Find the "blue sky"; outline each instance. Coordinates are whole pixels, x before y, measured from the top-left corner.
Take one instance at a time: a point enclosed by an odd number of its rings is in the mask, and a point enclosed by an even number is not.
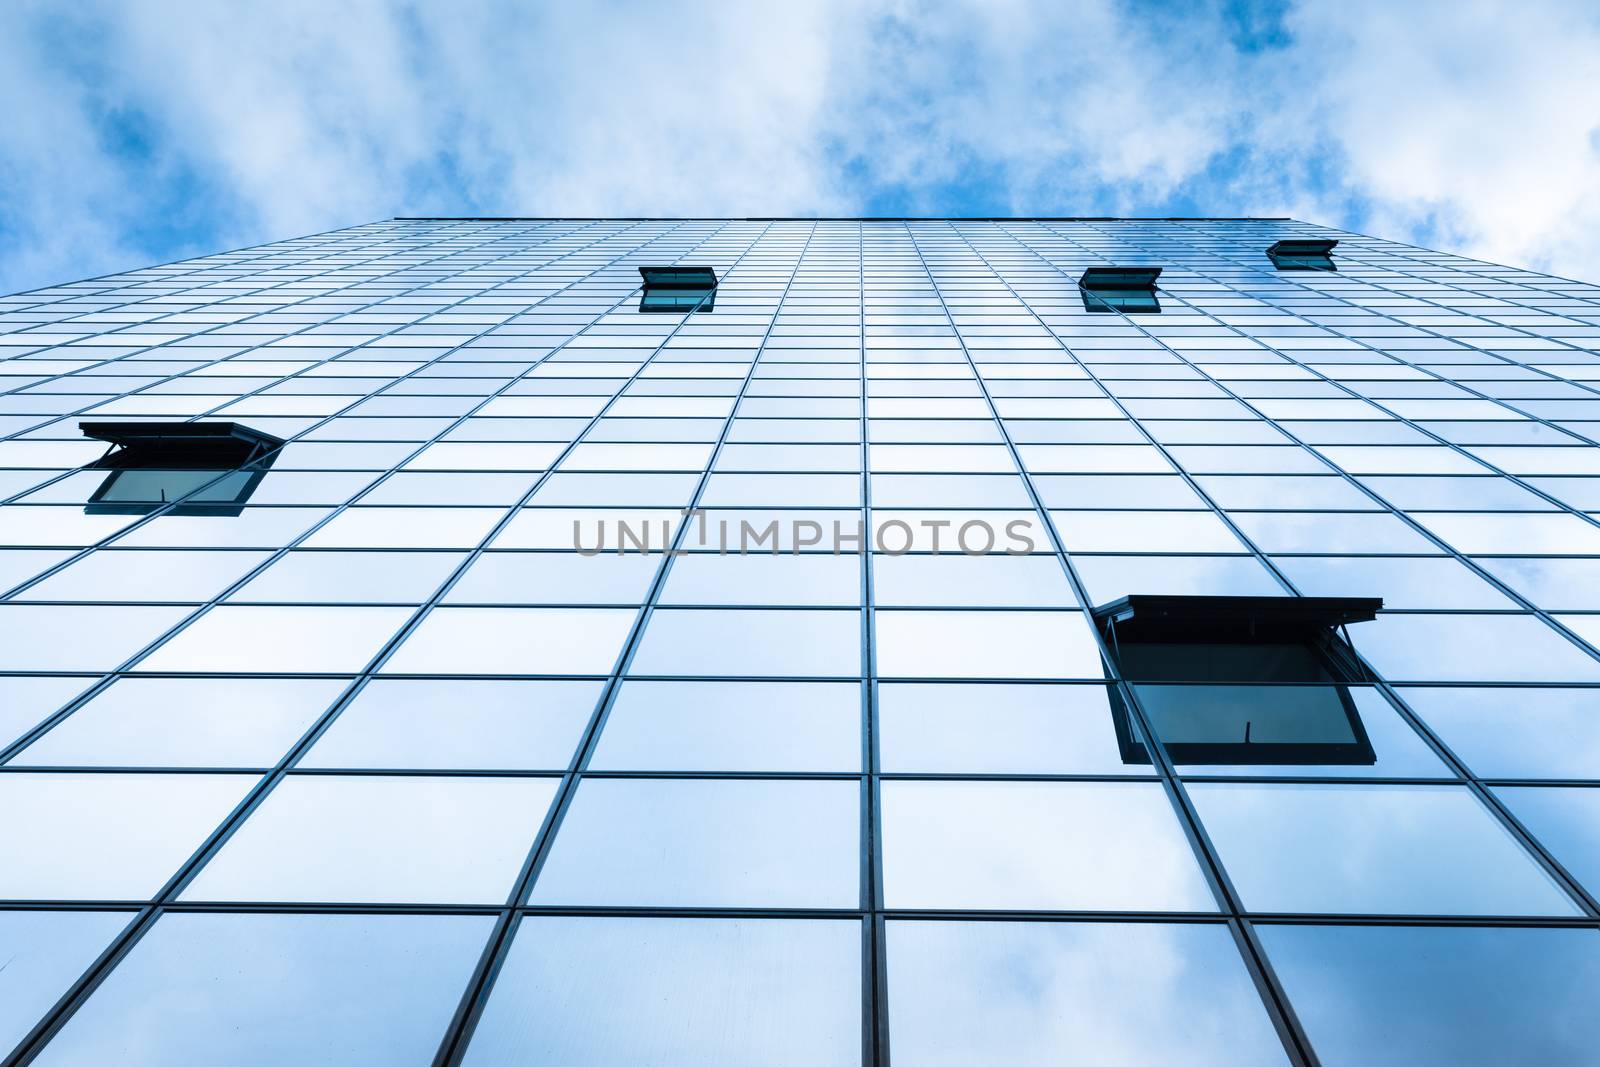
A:
[[[848,2],[535,4],[496,0],[409,3],[345,0],[216,3],[7,0],[0,16],[0,291],[11,291],[402,214],[651,215],[973,214],[1288,215],[1600,282],[1600,6],[1590,0],[1157,2],[989,0],[983,3]]]

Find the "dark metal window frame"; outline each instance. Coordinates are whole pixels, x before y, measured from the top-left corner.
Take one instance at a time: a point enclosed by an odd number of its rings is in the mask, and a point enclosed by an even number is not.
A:
[[[675,265],[671,266],[639,266],[643,288],[638,311],[646,313],[702,313],[714,310],[715,296],[719,282],[713,267]]]
[[[1161,267],[1135,267],[1112,266],[1087,268],[1080,277],[1078,283],[1085,310],[1096,313],[1120,313],[1129,314],[1159,313],[1161,309],[1156,293],[1156,281],[1162,272]]]
[[[174,514],[237,517],[260,484],[285,442],[279,438],[232,421],[162,422],[80,422],[79,427],[86,437],[111,443],[111,450],[86,468],[112,471],[89,498],[85,510],[89,514],[146,514],[190,497],[170,510]],[[216,472],[217,477],[202,485],[181,486],[175,497],[156,500],[119,499],[111,496],[128,473],[136,471]],[[222,485],[231,473],[245,473],[226,498],[210,502],[203,497],[206,490]]]
[[[1336,272],[1338,268],[1331,258],[1332,249],[1340,243],[1334,239],[1291,238],[1278,240],[1266,249],[1266,253],[1276,269],[1282,271],[1299,271],[1303,270]]]

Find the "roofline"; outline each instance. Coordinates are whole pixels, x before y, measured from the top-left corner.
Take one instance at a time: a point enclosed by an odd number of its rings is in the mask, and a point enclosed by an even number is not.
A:
[[[608,221],[631,222],[741,221],[746,222],[908,222],[933,221],[986,222],[1294,222],[1291,217],[1164,216],[1132,217],[1092,216],[762,216],[738,217],[661,216],[395,216],[390,221],[455,222],[536,222],[559,221],[587,222]]]

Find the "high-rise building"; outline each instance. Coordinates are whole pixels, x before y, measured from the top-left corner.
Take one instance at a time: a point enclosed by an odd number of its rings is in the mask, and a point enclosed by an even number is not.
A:
[[[0,1050],[42,1064],[1122,1065],[1596,1063],[1600,1040],[1600,288],[1297,222],[1271,219],[773,220],[398,219],[11,296],[0,310]]]

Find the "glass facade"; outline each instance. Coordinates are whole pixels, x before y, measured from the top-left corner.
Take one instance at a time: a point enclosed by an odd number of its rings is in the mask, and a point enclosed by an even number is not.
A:
[[[1600,288],[1287,220],[420,220],[394,220],[0,298],[0,1051],[39,1064],[1318,1064],[1600,1063],[1600,830]],[[1383,610],[1309,645],[1118,648],[1093,609],[1137,595],[1383,598]],[[287,443],[238,469],[109,469],[79,423],[227,422]],[[712,267],[716,300],[642,310],[640,267]],[[1161,267],[1154,299],[1088,308],[1078,278],[1091,267]],[[1331,269],[1277,269],[1269,245],[1337,238]]]

